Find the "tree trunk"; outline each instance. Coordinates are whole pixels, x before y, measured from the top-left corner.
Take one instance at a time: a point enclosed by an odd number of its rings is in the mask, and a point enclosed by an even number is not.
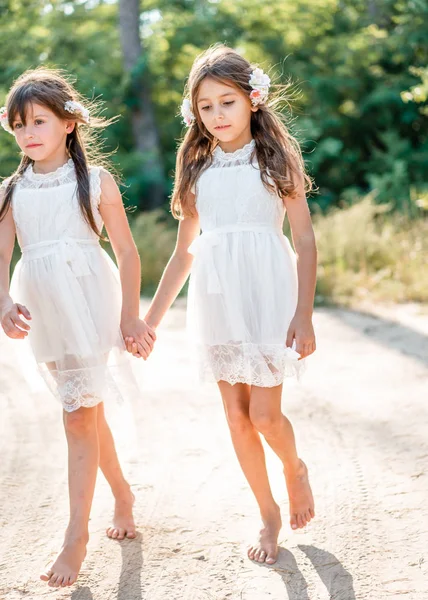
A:
[[[150,182],[149,189],[148,208],[154,208],[161,206],[164,201],[164,167],[161,156],[158,132],[146,74],[141,75],[138,68],[142,65],[143,51],[139,32],[140,18],[140,11],[139,0],[119,0],[119,22],[124,68],[130,77],[132,93],[136,100],[135,104],[132,108],[132,126],[136,147],[143,157],[143,168]]]

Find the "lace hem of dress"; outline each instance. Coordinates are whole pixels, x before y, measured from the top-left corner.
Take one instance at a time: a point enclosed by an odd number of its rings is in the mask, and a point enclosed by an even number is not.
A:
[[[53,394],[61,403],[65,412],[73,412],[82,407],[92,407],[107,400],[112,400],[121,403],[124,396],[123,389],[132,387],[132,395],[138,394],[131,367],[127,361],[121,364],[113,366],[102,365],[89,368],[58,370],[60,369],[50,369],[39,364],[39,371],[48,387]]]
[[[242,343],[238,344],[231,344],[204,346],[198,348],[198,359],[200,367],[200,379],[205,380],[225,381],[233,385],[239,382],[260,387],[274,387],[282,384],[285,377],[295,377],[299,379],[305,368],[305,361],[297,359],[296,353],[291,349],[279,344],[265,344]]]

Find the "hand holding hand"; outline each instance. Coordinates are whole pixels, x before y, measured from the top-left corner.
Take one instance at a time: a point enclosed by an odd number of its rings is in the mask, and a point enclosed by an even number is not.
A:
[[[127,351],[139,358],[147,359],[153,349],[156,338],[156,333],[146,322],[138,318],[136,318],[121,325],[122,334],[124,338]]]
[[[25,306],[17,303],[11,303],[1,312],[1,325],[6,335],[13,339],[23,339],[27,336],[30,329],[30,326],[21,319],[21,314],[26,320],[31,320],[31,314]]]

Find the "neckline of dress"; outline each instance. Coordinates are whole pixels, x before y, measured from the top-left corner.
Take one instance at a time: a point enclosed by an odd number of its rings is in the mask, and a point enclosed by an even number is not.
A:
[[[74,162],[70,157],[67,162],[62,165],[55,170],[47,173],[35,173],[33,168],[33,164],[29,165],[29,166],[25,172],[25,178],[35,181],[51,181],[59,179],[62,177],[67,176],[70,172],[74,170]]]
[[[227,152],[223,151],[219,144],[214,151],[214,155],[218,158],[223,161],[232,161],[241,160],[245,158],[248,158],[253,151],[255,147],[255,140],[253,139],[242,147],[233,152]]]

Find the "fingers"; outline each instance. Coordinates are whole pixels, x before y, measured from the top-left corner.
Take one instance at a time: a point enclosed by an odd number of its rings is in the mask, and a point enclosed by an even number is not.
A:
[[[153,341],[154,342],[156,341],[157,337],[155,332],[152,328],[148,326],[148,328],[147,332],[150,337]]]
[[[20,304],[16,304],[17,307],[20,314],[22,314],[26,319],[31,320],[31,315],[29,311],[25,306]]]
[[[147,340],[147,338],[142,338],[141,340],[137,340],[132,337],[125,337],[125,343],[127,351],[137,358],[142,358],[146,361],[153,349],[154,343],[152,338],[150,336],[150,341]]]
[[[125,337],[125,344],[126,348],[129,353],[132,353],[132,345],[134,342],[134,338],[132,337]]]
[[[21,320],[19,316],[18,309],[14,308],[7,313],[2,320],[2,326],[4,331],[7,336],[13,339],[24,339],[28,335],[27,331],[31,329],[25,322]]]
[[[293,329],[289,329],[287,334],[286,343],[286,347],[287,347],[291,348],[292,346],[293,340],[295,336],[294,330]]]
[[[141,339],[143,340],[137,342],[137,345],[138,351],[145,361],[148,358],[152,350],[152,347],[147,343],[145,339]]]
[[[300,355],[300,360],[314,353],[316,348],[316,346],[315,342],[305,342],[299,341],[297,338],[296,343],[296,350]]]

